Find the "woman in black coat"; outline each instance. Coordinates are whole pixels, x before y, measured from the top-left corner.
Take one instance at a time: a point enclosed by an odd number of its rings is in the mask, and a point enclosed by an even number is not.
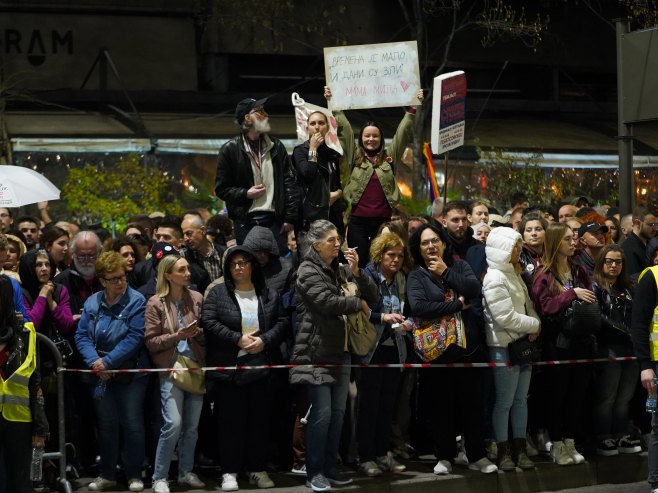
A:
[[[418,320],[434,320],[447,316],[462,316],[465,344],[453,344],[432,363],[469,362],[481,362],[486,360],[481,327],[470,308],[469,299],[481,297],[481,285],[468,264],[461,260],[454,260],[448,247],[449,239],[445,229],[426,224],[419,227],[411,236],[409,246],[416,265],[409,275],[407,281],[407,300],[412,315]],[[438,461],[434,469],[435,474],[449,474],[452,469],[451,461],[457,453],[455,437],[463,432],[467,456],[471,461],[470,468],[485,473],[495,472],[498,468],[486,458],[482,420],[482,381],[485,369],[473,368],[433,368],[420,372],[420,393],[423,400],[420,408],[426,410]],[[449,290],[455,294],[454,299],[446,300],[446,294]],[[462,429],[456,428],[459,421]]]
[[[257,261],[252,251],[242,246],[237,246],[228,251],[225,256],[223,268],[225,282],[212,288],[203,304],[202,319],[206,340],[206,358],[208,366],[263,365],[270,363],[270,352],[276,351],[284,337],[288,322],[277,292],[267,287]],[[273,483],[265,471],[271,407],[271,394],[267,369],[238,371],[211,371],[206,374],[207,388],[210,398],[215,401],[220,458],[223,474],[222,491],[238,491],[237,473],[248,472],[250,483],[262,488],[274,487]]]

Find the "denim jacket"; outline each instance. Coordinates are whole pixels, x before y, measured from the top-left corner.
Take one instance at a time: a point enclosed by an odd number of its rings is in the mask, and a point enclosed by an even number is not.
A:
[[[364,270],[375,282],[378,287],[379,297],[378,302],[371,307],[371,313],[370,320],[375,326],[378,336],[378,342],[363,359],[362,363],[369,364],[377,347],[382,343],[381,338],[386,327],[381,321],[382,314],[395,313],[404,313],[404,303],[406,287],[406,279],[403,273],[399,272],[396,276],[394,282],[389,286],[386,281],[378,266],[371,262]],[[393,330],[393,335],[398,352],[399,358],[399,363],[404,364],[407,358],[407,347],[405,339],[406,336]]]
[[[146,303],[144,297],[134,289],[129,287],[119,301],[110,307],[107,303],[104,290],[95,293],[86,300],[76,333],[75,338],[76,345],[85,363],[89,368],[100,357],[99,352],[108,353],[101,357],[106,369],[117,369],[123,363],[132,358],[139,357],[138,367],[149,367],[148,356],[143,350],[145,326],[144,316]]]

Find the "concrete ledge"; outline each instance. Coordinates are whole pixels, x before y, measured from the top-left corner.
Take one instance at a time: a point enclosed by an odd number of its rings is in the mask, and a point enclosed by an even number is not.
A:
[[[510,472],[501,472],[485,475],[462,466],[453,466],[453,474],[442,476],[434,475],[432,471],[435,461],[427,458],[416,461],[407,461],[408,471],[398,475],[387,474],[378,478],[368,478],[356,473],[348,473],[354,480],[353,484],[343,487],[335,487],[332,491],[351,493],[433,493],[440,491],[455,493],[524,493],[553,491],[602,484],[620,484],[633,483],[646,480],[647,472],[647,453],[609,457],[590,456],[585,464],[570,466],[557,466],[544,457],[535,458],[537,466],[534,470]],[[270,475],[277,486],[266,491],[273,493],[309,493],[311,490],[305,486],[305,478],[287,473],[275,473]],[[198,474],[207,484],[206,488],[197,491],[219,491],[221,486],[221,476],[216,469],[201,469]],[[94,478],[83,478],[74,484],[75,491],[88,492],[86,485]],[[247,479],[239,478],[240,491],[258,490],[255,486],[250,486]],[[170,486],[172,493],[187,491],[171,481]],[[120,485],[117,489],[110,489],[105,491],[123,492]]]

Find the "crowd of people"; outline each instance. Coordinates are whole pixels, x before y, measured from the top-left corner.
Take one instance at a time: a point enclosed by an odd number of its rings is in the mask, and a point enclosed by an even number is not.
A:
[[[97,477],[87,487],[100,492],[126,480],[129,491],[143,491],[146,475],[155,493],[169,493],[170,477],[188,489],[204,488],[197,466],[220,466],[222,491],[237,491],[243,478],[260,489],[274,487],[271,470],[288,470],[303,477],[312,491],[325,491],[352,482],[344,466],[351,465],[367,477],[403,473],[418,453],[435,453],[434,474],[449,474],[457,464],[482,473],[535,468],[534,456],[545,452],[559,466],[583,463],[588,453],[610,456],[658,447],[658,440],[647,440],[653,426],[645,409],[645,389],[655,391],[653,338],[656,282],[651,266],[658,265],[658,210],[642,206],[622,218],[614,206],[591,207],[585,198],[554,208],[530,205],[522,193],[510,198],[511,209],[500,212],[483,201],[435,203],[431,214],[403,217],[394,170],[411,142],[415,109],[409,107],[389,144],[379,123],[367,122],[356,137],[344,113],[336,111],[343,156],[324,144],[329,122],[321,111],[308,115],[309,138],[290,155],[270,131],[264,100],[244,99],[234,113],[241,132],[219,150],[215,193],[226,205],[226,215],[193,209],[180,218],[157,213],[133,217],[122,236],[112,239],[106,230],[51,220],[47,203],[39,203],[40,217],[13,218],[13,211],[0,208],[0,381],[2,385],[0,492],[46,491],[48,484],[31,484],[27,471],[31,447],[49,437],[45,447],[56,447],[55,360],[45,349],[35,357],[34,329],[56,342],[69,368],[93,371],[65,373],[66,430],[71,466]],[[450,323],[452,336],[426,370],[401,366],[421,359],[414,332],[439,322]],[[638,357],[592,364],[537,366],[513,360],[512,345],[522,339],[546,360]],[[376,334],[365,351],[351,337],[355,326],[372,327]],[[256,369],[238,370],[172,372],[180,363],[188,368],[250,366]],[[650,452],[650,483],[658,489],[658,454]],[[350,177],[343,188],[340,161],[347,161]],[[572,323],[582,309],[589,315],[586,323]],[[16,396],[23,409],[10,408],[8,395]],[[289,370],[267,368],[283,362],[295,365]],[[635,296],[638,284],[654,295]],[[19,366],[31,356],[40,364]],[[165,370],[125,373],[121,369]],[[446,363],[476,363],[451,368]],[[477,363],[501,363],[493,369]]]

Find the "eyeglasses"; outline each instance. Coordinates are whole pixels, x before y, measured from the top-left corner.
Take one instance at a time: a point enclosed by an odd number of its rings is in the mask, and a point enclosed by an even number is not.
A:
[[[230,267],[234,269],[239,268],[243,268],[250,264],[250,261],[244,260],[239,260],[241,261],[231,262],[230,263]]]
[[[604,261],[606,266],[617,265],[623,265],[624,261],[623,259],[619,259],[605,258]]]
[[[431,245],[436,246],[442,244],[442,240],[438,237],[435,237],[430,239],[424,240],[420,242],[420,246],[425,248]]]
[[[108,278],[103,278],[105,281],[109,283],[114,285],[118,284],[127,280],[127,277],[124,273],[124,275]]]
[[[78,260],[85,261],[94,261],[97,259],[97,255],[94,254],[92,255],[75,254],[75,256]]]

